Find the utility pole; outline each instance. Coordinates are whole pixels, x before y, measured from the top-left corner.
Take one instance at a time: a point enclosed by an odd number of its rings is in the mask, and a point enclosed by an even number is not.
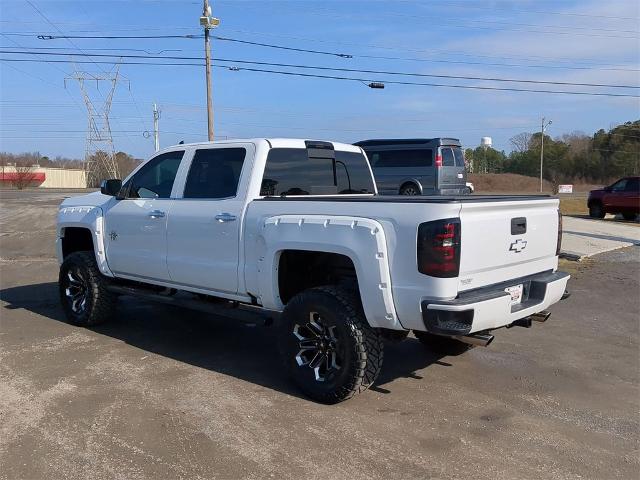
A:
[[[159,142],[159,127],[158,123],[160,116],[160,112],[157,107],[157,103],[154,103],[153,106],[154,133],[154,144],[156,153],[160,149]]]
[[[212,11],[209,5],[209,0],[204,0],[202,16],[200,18],[200,25],[202,25],[204,29],[205,47],[205,58],[206,80],[207,102],[208,136],[209,141],[214,141],[214,132],[212,96],[211,75],[211,63],[210,40],[210,29],[217,27],[219,24],[219,19],[212,17]]]
[[[541,126],[541,141],[540,164],[540,192],[543,193],[543,169],[544,147],[544,136],[545,128],[551,124],[552,124],[552,120],[549,120],[545,125],[545,117],[542,117]]]

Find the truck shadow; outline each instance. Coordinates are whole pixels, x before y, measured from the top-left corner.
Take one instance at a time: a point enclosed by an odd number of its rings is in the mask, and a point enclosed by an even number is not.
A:
[[[117,317],[106,324],[94,327],[90,331],[117,339],[143,350],[195,366],[228,375],[291,395],[305,398],[288,378],[281,367],[276,346],[276,333],[274,328],[251,322],[252,318],[245,322],[171,306],[149,303],[130,297],[120,297]],[[402,342],[386,345],[384,363],[380,376],[372,389],[380,393],[390,393],[393,389],[393,381],[399,378],[422,379],[416,372],[433,364],[450,365],[440,360],[442,355],[430,352],[415,339],[410,338]],[[0,300],[5,301],[4,310],[24,309],[33,312],[45,319],[67,323],[58,299],[57,283],[51,282],[0,289]]]

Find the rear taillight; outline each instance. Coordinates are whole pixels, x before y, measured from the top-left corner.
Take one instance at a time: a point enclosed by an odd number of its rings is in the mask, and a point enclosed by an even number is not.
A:
[[[562,236],[562,215],[560,210],[558,208],[558,225],[557,242],[556,255],[559,255],[561,250]]]
[[[417,260],[419,272],[430,276],[442,278],[452,278],[458,276],[460,263],[460,247],[461,229],[460,220],[455,218],[422,223],[418,226],[417,247]]]
[[[437,154],[435,158],[435,167],[442,167],[443,162],[442,161],[442,155],[438,154]]]

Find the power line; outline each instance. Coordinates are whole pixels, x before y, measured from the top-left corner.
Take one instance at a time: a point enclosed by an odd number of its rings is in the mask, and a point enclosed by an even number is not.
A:
[[[539,10],[517,9],[508,8],[508,13],[525,14],[540,14],[549,15],[566,16],[604,19],[627,20],[633,20],[637,21],[637,17],[614,16],[591,14],[568,12],[559,12]],[[480,5],[474,5],[469,2],[456,4],[456,2],[447,2],[447,5],[459,7],[466,9],[480,9],[484,11],[488,10],[499,11],[503,11],[506,9],[501,9],[495,6]]]
[[[338,53],[306,49],[291,47],[282,46],[265,43],[255,42],[244,40],[236,39],[228,37],[216,36],[212,37],[216,39],[222,41],[226,41],[257,46],[278,49],[308,53],[327,55],[350,59],[353,58],[353,55],[342,53]]]
[[[249,44],[270,48],[341,57],[346,58],[363,58],[434,63],[479,65],[512,67],[521,68],[544,68],[586,70],[596,69],[610,71],[638,71],[638,69],[620,68],[615,68],[609,65],[598,64],[594,65],[588,63],[571,61],[585,66],[553,65],[533,65],[508,63],[453,60],[416,58],[406,57],[340,53],[284,46],[261,42],[255,42],[227,37],[219,37],[220,40]],[[342,42],[277,35],[281,37],[314,42],[340,44],[379,49],[407,51],[432,55],[437,54],[468,56],[479,58],[518,59],[529,61],[529,57],[498,56],[444,51],[425,50],[374,45],[353,44],[348,42]],[[116,39],[145,39],[178,38],[196,39],[202,37],[197,35],[156,35],[116,36],[96,35],[94,36],[77,36],[73,38]],[[29,37],[34,36],[44,40],[49,40],[63,38],[63,36],[43,35],[34,32],[30,34],[22,33],[5,33],[5,35],[16,35]],[[242,33],[266,35],[275,35],[271,33],[235,30]],[[537,57],[546,60],[549,57]],[[561,59],[553,59],[557,61],[565,61]],[[135,49],[119,49],[123,50],[137,50]]]
[[[434,78],[501,82],[572,86],[579,86],[609,88],[639,89],[640,86],[631,85],[603,84],[576,82],[570,82],[539,80],[520,79],[493,77],[466,76],[439,74],[429,74],[410,72],[403,72],[379,70],[357,69],[338,67],[330,67],[296,64],[265,62],[234,59],[213,58],[214,61],[238,64],[245,64],[326,71],[336,71],[352,73],[361,73],[381,75],[406,76],[429,78]],[[92,54],[91,56],[100,57],[107,57],[164,60],[202,60],[202,57],[140,55],[120,54]],[[43,52],[23,51],[25,52],[0,50],[0,53],[7,54],[32,55],[71,56],[89,56],[88,54],[76,54],[57,52]]]
[[[418,53],[433,55],[456,55],[477,58],[518,59],[531,60],[529,59],[543,60],[566,61],[574,63],[585,63],[583,62],[577,62],[573,59],[567,58],[558,58],[550,59],[548,55],[542,56],[519,56],[491,55],[444,50],[426,49],[418,49],[405,46],[400,46],[373,44],[368,44],[349,42],[341,40],[329,40],[325,38],[317,38],[303,37],[270,32],[259,31],[240,29],[228,29],[228,31],[242,34],[266,36],[306,42],[330,44],[360,48],[364,47],[368,48],[377,49]],[[585,58],[584,60],[595,61],[599,60]]]
[[[265,73],[289,76],[295,76],[308,78],[329,79],[358,82],[378,82],[386,84],[391,84],[413,86],[422,86],[478,90],[535,93],[560,94],[583,96],[614,97],[640,98],[640,96],[631,94],[621,94],[601,92],[567,91],[527,89],[504,87],[497,87],[466,85],[427,83],[400,81],[381,79],[346,77],[303,73],[231,66],[214,65],[214,67],[237,71],[245,71]],[[147,62],[133,62],[117,62],[122,65],[172,66],[193,66],[202,67],[205,63]],[[11,62],[29,62],[40,63],[44,60],[24,59],[12,59],[0,58],[0,61]],[[103,61],[77,61],[74,63],[95,63],[112,64],[115,62]],[[69,63],[65,60],[49,60],[44,62]]]
[[[82,106],[76,100],[66,89],[64,89],[66,93],[75,105],[78,108],[82,110]],[[54,62],[43,60],[44,64],[45,63],[51,64],[55,68],[60,71],[65,75],[68,73],[55,64],[59,62]],[[17,42],[3,34],[0,34],[6,38],[11,42],[20,48],[25,48]],[[46,83],[51,83],[43,79],[39,79]],[[28,74],[37,78],[39,78],[34,75]],[[64,88],[61,85],[60,88]]]
[[[55,24],[39,9],[36,6],[33,2],[29,0],[25,0],[36,12],[41,17],[58,32],[63,36],[65,35],[63,31]],[[74,42],[69,39],[66,41],[79,51],[84,53],[81,48],[77,46]],[[109,75],[113,69],[113,65],[109,72],[103,69],[95,62],[90,62],[92,63],[102,70],[104,74]],[[106,100],[98,88],[99,95],[106,101]],[[85,55],[89,58],[92,58],[88,55]],[[109,103],[111,103],[111,99],[109,99]],[[130,83],[129,86],[130,89]]]
[[[616,153],[621,153],[636,154],[636,155],[640,154],[640,150],[634,152],[632,151],[627,151],[612,149],[606,149],[594,148],[590,148],[590,150],[601,151],[611,152]]]
[[[41,40],[70,39],[198,39],[205,38],[203,34],[168,35],[63,35],[46,35],[40,34],[36,37]],[[24,36],[33,36],[32,34]]]
[[[218,40],[284,50],[315,54],[327,55],[345,58],[364,58],[392,60],[420,61],[425,62],[482,65],[515,67],[538,68],[555,68],[584,70],[590,70],[595,68],[603,70],[624,71],[639,71],[636,69],[603,68],[607,65],[591,65],[583,63],[584,67],[571,66],[529,65],[502,63],[473,62],[457,60],[429,59],[423,59],[400,57],[382,56],[333,52],[293,47],[261,42],[256,42],[228,37],[214,36]],[[75,36],[70,38],[93,39],[153,39],[184,38],[191,39],[202,38],[202,35],[152,35],[118,36],[94,35],[96,36]],[[66,37],[51,35],[36,35],[40,40],[53,40]],[[372,48],[380,48],[384,49],[397,50],[396,48],[386,46],[374,45],[363,45]],[[406,51],[420,52],[432,54],[435,52],[415,49],[402,49]],[[473,57],[498,58],[506,58],[486,55],[473,55]],[[458,53],[449,53],[447,54],[462,55]]]
[[[455,28],[475,29],[497,31],[511,31],[558,35],[567,35],[632,39],[638,39],[637,35],[633,36],[593,33],[593,30],[599,31],[612,32],[618,32],[618,29],[611,29],[589,28],[590,32],[581,33],[574,30],[581,28],[579,27],[560,25],[548,25],[532,24],[486,20],[467,20],[468,24],[452,23],[444,17],[438,17],[437,26],[441,27],[443,26]],[[333,19],[338,17],[362,20],[362,14],[345,14],[344,12],[329,10],[318,11],[305,9],[303,13],[318,16],[329,16]],[[432,21],[435,16],[427,16],[411,14],[406,14],[390,12],[385,12],[377,15],[383,15],[387,17],[399,17],[425,19]],[[571,31],[545,30],[550,28],[561,29],[571,29]],[[623,31],[623,33],[640,33],[634,29],[633,31]],[[504,27],[488,26],[483,26],[487,24],[502,25]],[[288,10],[285,13],[299,14]],[[507,28],[513,26],[517,28]]]

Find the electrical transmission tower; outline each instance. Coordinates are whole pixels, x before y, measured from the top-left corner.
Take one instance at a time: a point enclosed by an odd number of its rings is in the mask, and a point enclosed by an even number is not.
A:
[[[119,64],[113,73],[98,75],[76,70],[72,76],[65,78],[65,85],[67,80],[77,80],[88,112],[88,126],[85,149],[85,167],[87,178],[87,186],[97,187],[102,179],[119,178],[119,171],[115,156],[112,133],[109,121],[109,115],[113,97],[117,84],[121,80],[119,76]],[[101,81],[109,84],[109,89],[105,97],[100,93],[100,85]],[[95,93],[89,85],[95,81]]]

